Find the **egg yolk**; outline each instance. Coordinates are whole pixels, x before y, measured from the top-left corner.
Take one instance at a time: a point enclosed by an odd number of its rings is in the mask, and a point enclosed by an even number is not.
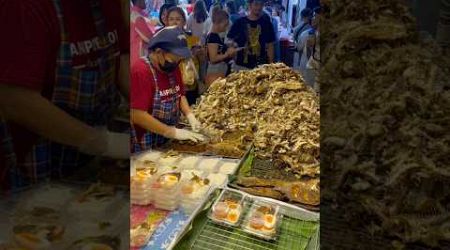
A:
[[[273,223],[274,219],[273,215],[269,214],[265,215],[265,221],[269,223]]]
[[[232,210],[228,215],[228,219],[229,221],[234,223],[234,221],[235,223],[238,219],[239,214],[238,211]]]

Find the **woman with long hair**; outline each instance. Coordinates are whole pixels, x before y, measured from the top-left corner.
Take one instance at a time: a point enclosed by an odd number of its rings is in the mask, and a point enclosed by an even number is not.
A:
[[[202,33],[204,32],[204,26],[205,22],[208,17],[208,14],[206,8],[205,2],[203,0],[199,0],[197,1],[196,1],[194,6],[193,13],[190,14],[187,21],[187,30],[190,30],[194,36],[196,36],[200,39],[206,34]]]

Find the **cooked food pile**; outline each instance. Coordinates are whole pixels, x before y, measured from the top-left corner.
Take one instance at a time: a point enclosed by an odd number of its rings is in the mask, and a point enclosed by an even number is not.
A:
[[[241,132],[243,136],[242,141],[248,140],[249,134],[254,141],[257,156],[266,159],[274,159],[278,166],[283,167],[300,176],[318,176],[320,172],[319,167],[319,131],[320,121],[318,97],[313,90],[305,85],[301,76],[285,65],[278,62],[278,64],[263,65],[256,69],[231,74],[227,78],[216,80],[211,86],[207,94],[203,96],[199,104],[195,109],[198,119],[203,123],[208,134],[223,139],[225,134]]]
[[[369,235],[389,236],[404,244],[416,242],[435,247],[441,239],[450,240],[448,213],[450,202],[450,134],[450,93],[443,87],[449,83],[449,69],[448,58],[442,58],[440,50],[433,42],[420,40],[415,21],[410,15],[403,1],[330,0],[330,16],[323,20],[321,34],[323,40],[327,41],[322,48],[322,66],[319,80],[322,87],[322,125],[327,128],[322,131],[322,170],[324,174],[321,182],[324,199],[335,203],[348,218],[364,218],[362,226]]]

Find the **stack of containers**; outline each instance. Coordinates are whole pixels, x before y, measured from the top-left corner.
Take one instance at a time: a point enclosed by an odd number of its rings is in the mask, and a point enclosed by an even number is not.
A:
[[[179,202],[179,196],[181,184],[181,173],[173,171],[167,171],[167,172],[159,174],[155,180],[152,185],[151,192],[153,192],[154,197],[153,198],[155,207],[157,208],[171,211],[177,209]]]
[[[130,199],[132,204],[141,205],[147,205],[153,202],[153,194],[151,190],[151,187],[155,179],[156,174],[158,171],[155,164],[150,161],[137,161],[133,167],[135,168],[135,175],[131,176],[130,183]]]
[[[183,181],[181,188],[181,196],[180,200],[181,206],[186,214],[192,214],[194,211],[203,200],[207,194],[211,187],[210,182],[207,178],[196,175],[193,173],[191,178]]]

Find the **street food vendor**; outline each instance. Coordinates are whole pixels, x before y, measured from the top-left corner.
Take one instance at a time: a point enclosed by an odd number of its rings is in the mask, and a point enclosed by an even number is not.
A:
[[[190,140],[195,142],[204,140],[202,135],[185,129],[179,129],[175,127],[178,124],[181,112],[186,116],[193,131],[198,131],[201,126],[200,122],[196,119],[189,106],[185,94],[185,90],[178,64],[184,59],[188,59],[192,56],[187,46],[187,42],[183,30],[174,26],[170,26],[163,29],[155,34],[149,45],[149,55],[142,58],[131,67],[131,111],[132,133],[132,150],[134,153],[160,146],[168,141],[169,138],[180,140]]]

